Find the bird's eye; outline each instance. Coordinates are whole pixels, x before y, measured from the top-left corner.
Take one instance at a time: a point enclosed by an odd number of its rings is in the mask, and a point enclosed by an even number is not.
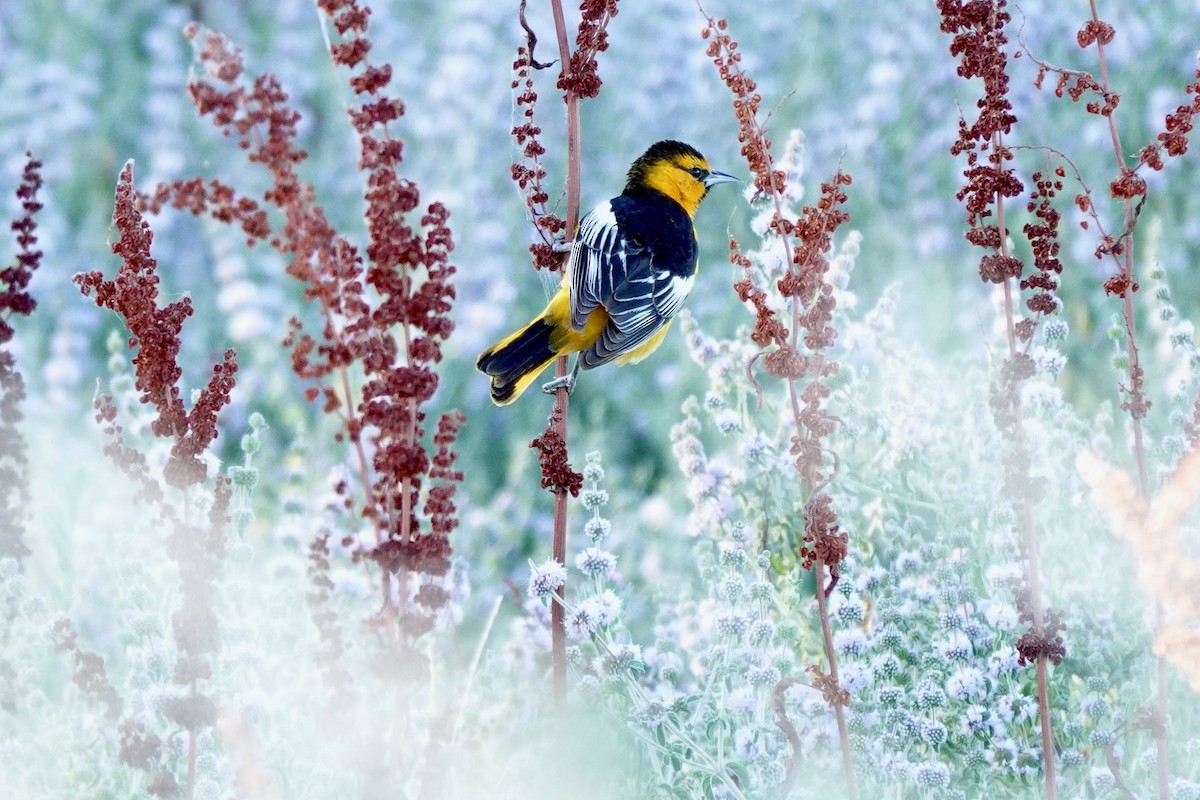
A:
[[[691,167],[688,171],[691,176],[700,181],[706,174],[704,170],[698,167]]]

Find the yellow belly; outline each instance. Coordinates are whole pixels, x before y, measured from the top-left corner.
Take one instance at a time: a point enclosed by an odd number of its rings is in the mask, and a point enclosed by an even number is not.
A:
[[[661,329],[652,335],[647,341],[625,354],[614,359],[614,363],[621,365],[638,363],[650,355],[662,342],[672,322],[668,320]]]
[[[554,331],[551,335],[550,343],[553,350],[560,355],[572,353],[587,349],[598,339],[609,318],[606,310],[602,307],[596,308],[588,318],[583,329],[579,332],[573,329],[570,322],[570,302],[567,288],[564,286],[554,295],[541,316],[553,325]]]
[[[567,289],[564,285],[553,297],[541,316],[553,324],[555,331],[551,338],[551,347],[560,355],[586,350],[598,339],[609,320],[609,315],[603,307],[596,308],[588,317],[583,330],[575,332],[570,323],[570,302]],[[670,321],[643,343],[627,353],[613,359],[613,363],[620,365],[638,363],[651,354],[662,342],[670,326]]]

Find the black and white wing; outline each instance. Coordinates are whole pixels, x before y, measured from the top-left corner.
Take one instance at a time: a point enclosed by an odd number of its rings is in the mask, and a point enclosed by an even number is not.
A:
[[[574,330],[582,330],[592,312],[603,306],[610,320],[591,347],[580,354],[582,368],[589,369],[629,354],[655,334],[679,311],[694,282],[695,256],[693,251],[684,263],[677,263],[679,253],[671,253],[674,259],[658,257],[642,242],[626,234],[618,222],[618,209],[613,206],[624,197],[598,205],[581,223],[570,263],[570,291],[571,323]]]

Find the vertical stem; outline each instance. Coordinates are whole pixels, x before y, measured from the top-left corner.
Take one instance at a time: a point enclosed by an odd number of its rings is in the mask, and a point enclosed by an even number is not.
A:
[[[1034,633],[1040,638],[1044,636],[1043,605],[1040,582],[1040,562],[1037,545],[1036,528],[1031,509],[1026,497],[1015,497],[1014,501],[1020,505],[1020,519],[1026,554],[1027,578]],[[1046,800],[1056,800],[1056,774],[1055,753],[1048,692],[1048,672],[1047,657],[1041,653],[1036,660],[1036,680],[1041,738],[1042,742],[1044,787]],[[1003,284],[1006,329],[1010,360],[1017,356],[1017,347],[1014,304],[1013,279],[1007,277]],[[998,191],[995,197],[996,215],[1000,241],[1000,255],[1007,258],[1009,254],[1003,197]],[[1017,406],[1018,438],[1010,446],[1025,450],[1024,434],[1020,429],[1020,395],[1013,399]],[[1002,136],[998,131],[993,135],[992,146],[994,154],[1002,153]]]
[[[825,563],[819,559],[814,562],[814,573],[816,584],[816,596],[825,649],[829,667],[829,675],[834,684],[840,686],[840,682],[828,612],[828,606],[825,594]],[[857,798],[857,792],[844,709],[840,702],[833,704],[841,745],[842,760],[848,788],[847,797]]]
[[[581,168],[579,98],[573,91],[567,90],[564,98],[566,106],[568,159],[567,164],[567,195],[566,230],[573,238],[578,225],[580,209]],[[554,694],[560,702],[565,698],[566,672],[564,611],[562,602],[551,603],[553,676]],[[553,543],[553,558],[561,564],[566,564],[567,508],[567,493],[564,488],[555,493]],[[566,71],[570,63],[570,47],[561,0],[550,0],[554,20],[562,70]],[[565,386],[560,386],[555,395],[553,415],[556,419],[556,429],[565,446],[568,440],[568,428],[569,394]],[[560,355],[556,360],[556,375],[563,378],[567,374],[568,358]],[[565,585],[557,590],[560,601],[565,597]]]
[[[1043,654],[1036,659],[1036,682],[1043,753],[1044,781],[1046,797],[1050,800],[1056,798],[1056,769],[1053,733],[1048,692],[1048,672],[1047,657]],[[1040,562],[1031,510],[1027,503],[1023,503],[1023,525],[1026,539],[1025,544],[1034,630],[1039,637],[1044,634],[1044,625],[1040,577]]]
[[[1165,658],[1158,655],[1156,675],[1157,685],[1156,701],[1159,718],[1159,724],[1155,729],[1155,736],[1157,763],[1157,777],[1158,791],[1160,800],[1166,800],[1169,796],[1169,778],[1167,754],[1166,726],[1167,722],[1166,715],[1168,707],[1167,690],[1167,671]],[[1161,603],[1155,602],[1155,616],[1156,624],[1161,621],[1163,611]]]
[[[1036,529],[1031,510],[1026,498],[1013,498],[1021,507],[1020,518],[1026,554],[1027,578],[1034,633],[1040,638],[1044,636],[1043,606],[1040,583],[1040,563],[1037,546]],[[1056,775],[1055,754],[1048,693],[1048,669],[1046,656],[1042,654],[1036,658],[1036,679],[1040,730],[1042,742],[1044,787],[1047,800],[1056,800]],[[1005,278],[1003,286],[1006,333],[1010,359],[1017,357],[1017,346],[1014,303],[1013,279]],[[1003,195],[997,190],[995,202],[1000,255],[1007,258],[1009,254]],[[1002,166],[1003,143],[1000,131],[995,131],[992,140],[992,150],[997,170]],[[1011,445],[1024,450],[1023,434],[1018,427],[1018,440]],[[1019,396],[1013,399],[1017,406],[1018,421],[1020,401]]]
[[[813,565],[818,613],[830,678],[836,686],[840,686],[836,652],[833,640],[825,591],[825,562],[818,558]],[[844,709],[839,702],[832,703],[838,730],[844,771],[847,784],[847,797],[857,798],[856,782],[854,777],[852,755]],[[798,436],[803,437],[805,433],[800,422],[802,410],[795,380],[788,379],[787,385]],[[811,500],[816,486],[815,477],[809,469],[801,477],[806,496]],[[814,371],[819,375],[824,356],[818,356],[819,362]],[[799,321],[794,315],[793,326],[797,328]]]
[[[1016,355],[1017,349],[1015,330],[1012,279],[1006,279],[1003,284],[1004,304],[1007,337],[1010,359]],[[1005,210],[1001,193],[997,192],[995,196],[996,217],[1000,240],[1000,255],[1008,257],[1007,234],[1005,219]],[[1001,153],[1002,145],[1001,133],[997,132],[993,135],[992,146],[993,153]],[[1000,168],[1002,164],[996,163],[996,169]]]
[[[187,776],[187,784],[185,790],[185,796],[186,800],[193,800],[195,791],[197,763],[197,739],[194,727],[188,731],[188,753]],[[194,698],[197,690],[196,680],[193,680],[191,684],[191,693]]]
[[[556,591],[559,601],[551,604],[553,686],[555,698],[560,702],[565,699],[566,683],[566,658],[564,612],[565,582]],[[560,489],[555,492],[552,553],[555,562],[566,565],[567,513],[567,490]],[[553,415],[557,416],[556,429],[565,444],[568,432],[567,419],[569,400],[565,387],[561,387],[556,391]],[[556,376],[565,376],[567,372],[567,358],[561,355],[556,361]]]
[[[1135,335],[1135,318],[1133,304],[1134,243],[1133,229],[1136,223],[1132,198],[1125,197],[1124,201],[1123,258],[1121,269],[1127,287],[1123,294],[1123,312],[1126,331],[1126,348],[1131,392],[1140,391],[1140,364]],[[1163,656],[1156,656],[1157,664],[1156,712],[1158,720],[1154,735],[1157,760],[1157,791],[1159,800],[1168,800],[1170,794],[1168,770],[1166,729],[1168,708],[1165,685],[1166,671]],[[1150,501],[1149,486],[1145,455],[1144,433],[1139,412],[1131,413],[1133,433],[1133,449],[1138,472],[1138,482],[1141,495],[1148,505]],[[1127,168],[1114,115],[1109,113],[1107,119],[1118,170],[1123,174]],[[1098,38],[1096,42],[1101,89],[1105,94],[1110,93],[1105,46]],[[1161,604],[1155,603],[1155,628],[1161,630],[1162,616]],[[1089,0],[1092,21],[1099,22],[1096,0]]]

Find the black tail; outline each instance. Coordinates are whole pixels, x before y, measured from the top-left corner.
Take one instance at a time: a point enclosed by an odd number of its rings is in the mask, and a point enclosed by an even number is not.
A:
[[[557,355],[550,345],[551,335],[554,328],[545,318],[539,317],[525,327],[497,343],[482,353],[477,362],[477,369],[491,377],[491,398],[496,405],[506,405],[514,401],[553,360]]]

